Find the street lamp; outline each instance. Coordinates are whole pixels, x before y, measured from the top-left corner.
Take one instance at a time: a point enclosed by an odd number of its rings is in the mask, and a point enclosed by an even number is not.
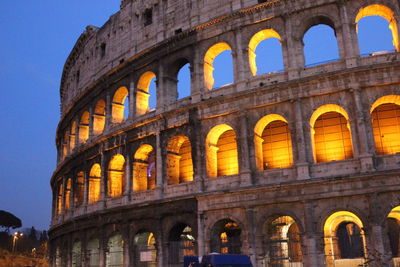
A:
[[[16,245],[16,241],[21,237],[23,236],[23,233],[19,232],[15,232],[13,236],[13,246],[12,251],[15,252]]]

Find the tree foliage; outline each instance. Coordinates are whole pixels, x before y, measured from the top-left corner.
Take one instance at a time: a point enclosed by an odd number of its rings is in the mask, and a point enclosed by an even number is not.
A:
[[[22,226],[21,220],[13,214],[3,210],[0,210],[0,227],[1,227],[5,228],[7,232],[8,232],[10,228],[14,229]]]

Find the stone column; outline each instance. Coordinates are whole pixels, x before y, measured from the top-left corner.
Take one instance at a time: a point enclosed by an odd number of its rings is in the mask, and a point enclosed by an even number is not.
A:
[[[197,214],[197,223],[198,227],[197,238],[197,244],[198,250],[197,255],[199,255],[200,256],[205,254],[205,249],[204,230],[204,213],[200,211],[198,211]]]
[[[283,51],[283,55],[287,55],[287,59],[286,62],[288,63],[286,71],[289,79],[297,79],[299,76],[299,69],[303,67],[304,65],[303,45],[302,41],[297,37],[293,31],[292,18],[287,14],[282,16],[285,24],[286,46],[282,46]]]
[[[248,58],[246,61],[245,56],[247,55],[246,51],[247,51],[244,47],[243,49],[242,41],[243,43],[242,34],[242,30],[240,26],[239,28],[235,30],[235,51],[236,52],[232,53],[233,58],[234,70],[234,84],[235,82],[237,87],[236,90],[239,91],[243,91],[247,89],[246,86],[245,80],[251,77],[249,64],[248,62]]]
[[[131,266],[130,259],[130,247],[131,243],[130,242],[130,237],[129,224],[125,223],[123,226],[122,232],[123,244],[123,262],[124,262],[123,266],[127,267]]]
[[[177,85],[178,81],[176,77],[172,77],[165,74],[162,78],[163,82],[163,107],[167,107],[169,104],[173,103],[177,100],[178,96]]]
[[[239,157],[239,161],[240,179],[241,186],[248,186],[253,184],[251,172],[250,167],[250,154],[248,140],[248,119],[247,112],[243,112],[239,119],[240,121],[240,130],[239,137],[237,140],[238,144],[241,148],[237,151],[240,152],[238,156]]]
[[[162,220],[160,217],[158,225],[158,234],[157,232],[158,239],[156,243],[157,249],[157,266],[159,267],[163,267],[168,266],[167,261],[167,260],[164,256],[164,248],[168,247],[167,246],[167,243],[165,242],[164,237]]]
[[[293,143],[297,145],[297,157],[295,158],[295,162],[297,173],[297,179],[301,180],[310,178],[309,163],[309,153],[307,153],[307,146],[309,146],[309,150],[311,150],[310,143],[305,142],[304,125],[309,122],[303,120],[302,99],[295,99],[294,103],[295,127],[295,138]]]
[[[200,55],[200,50],[202,49],[195,49],[194,51],[193,66],[191,66],[191,95],[192,103],[196,103],[201,101],[203,93],[204,87],[205,89],[204,78],[204,70],[203,68],[204,60]]]
[[[128,87],[129,93],[128,92],[129,102],[129,115],[128,119],[133,120],[136,116],[136,108],[135,87],[134,79],[133,75],[130,75],[129,88]]]
[[[158,197],[159,198],[163,198],[163,190],[164,186],[163,175],[163,163],[162,150],[161,137],[161,133],[158,131],[156,134],[156,181],[156,187],[159,192]]]
[[[346,67],[353,67],[357,65],[357,57],[359,56],[358,39],[356,31],[356,24],[352,21],[350,21],[348,16],[346,2],[342,0],[337,2],[339,10],[340,17],[342,25],[341,30],[342,39],[346,41],[342,42],[344,51],[344,55],[346,62]]]
[[[85,213],[86,211],[86,206],[88,205],[89,191],[89,173],[90,169],[88,167],[86,163],[84,166],[84,169],[87,171],[84,171],[84,197],[83,204],[85,207]]]
[[[131,198],[133,176],[132,173],[133,165],[132,161],[133,155],[130,155],[129,151],[128,153],[125,153],[125,178],[124,176],[125,182],[125,190],[123,194],[124,194],[124,201],[127,205],[130,202]]]
[[[97,232],[99,233],[99,266],[102,267],[106,266],[106,251],[108,250],[107,245],[107,240],[105,232],[104,233],[103,228],[106,226],[101,225],[98,230]]]
[[[109,92],[107,92],[106,95],[106,101],[105,99],[106,105],[106,114],[104,131],[107,131],[110,127],[112,123],[112,101],[111,96]]]
[[[94,121],[93,117],[94,113],[94,109],[93,106],[90,106],[89,109],[89,136],[89,140],[91,140],[94,136],[93,127]],[[77,139],[76,137],[75,139]]]
[[[249,241],[248,243],[249,247],[248,254],[253,264],[253,266],[256,266],[256,230],[255,213],[254,208],[247,208],[246,211],[248,224],[248,228],[249,236],[248,235]]]
[[[164,70],[162,64],[159,64],[158,69],[158,73],[156,77],[156,86],[157,84],[156,95],[157,100],[156,103],[156,112],[157,114],[165,112],[164,111],[166,103],[165,98],[165,97],[167,89],[163,79],[164,75]]]
[[[105,208],[105,203],[107,196],[107,189],[108,171],[107,173],[108,168],[106,158],[106,157],[102,152],[101,157],[101,178],[102,176],[100,187],[100,201],[103,202],[103,208]]]

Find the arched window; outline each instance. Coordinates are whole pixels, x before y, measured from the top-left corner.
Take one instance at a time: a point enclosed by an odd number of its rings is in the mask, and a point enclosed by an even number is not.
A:
[[[124,257],[123,240],[121,234],[116,234],[109,238],[107,245],[106,260],[106,267],[122,267],[124,262]]]
[[[96,202],[100,200],[100,196],[101,176],[101,168],[100,164],[95,163],[92,167],[89,174],[89,184],[88,182],[89,190],[89,194],[88,199],[89,203],[91,203]]]
[[[71,195],[72,183],[72,179],[70,178],[68,178],[66,182],[65,191],[65,210],[69,210],[71,206]]]
[[[241,238],[241,229],[238,224],[234,221],[229,219],[225,219],[217,222],[213,227],[211,231],[210,242],[210,246],[211,252],[215,252],[225,254],[241,254],[241,245],[242,247]]]
[[[255,34],[250,40],[248,49],[250,68],[253,76],[260,74],[279,71],[284,69],[283,65],[282,48],[280,43],[281,37],[275,30],[271,29],[265,29]]]
[[[395,263],[394,266],[400,263],[400,206],[396,206],[398,207],[393,208],[389,214],[386,220],[386,223],[387,237],[389,240],[390,249],[394,263]]]
[[[314,157],[316,162],[327,162],[337,160],[341,160],[353,158],[353,152],[350,127],[348,120],[348,116],[345,110],[341,107],[336,105],[329,104],[320,107],[314,112],[310,120],[312,143],[313,141],[313,147]]]
[[[153,267],[157,266],[157,256],[156,241],[153,233],[144,231],[136,234],[134,238],[134,259],[135,265],[133,266]]]
[[[72,250],[72,267],[81,267],[82,265],[82,252],[81,243],[80,241],[76,241],[73,243]]]
[[[179,70],[177,76],[177,94],[178,92],[177,100],[182,99],[191,95],[191,81],[190,64],[186,62]]]
[[[80,120],[79,127],[79,143],[86,143],[89,137],[89,113],[88,111],[84,111],[82,115]]]
[[[125,165],[125,161],[124,157],[120,154],[118,154],[113,156],[109,164],[108,173],[108,196],[111,197],[118,197],[122,195],[124,190]]]
[[[115,93],[113,98],[112,105],[112,119],[113,123],[121,123],[125,118],[126,120],[128,113],[129,115],[129,106],[128,89],[125,87],[120,87]]]
[[[359,41],[361,53],[382,51],[383,50],[390,50],[394,47],[396,51],[400,51],[397,24],[396,17],[394,13],[391,9],[384,5],[380,4],[373,4],[360,9],[356,17],[355,22],[357,25],[357,29],[359,33]],[[374,18],[369,18],[365,20],[366,24],[374,28],[363,29],[362,24],[363,23],[362,19],[371,16],[378,16],[386,20],[386,23],[382,23],[382,20]],[[386,32],[388,31],[383,28],[387,25],[391,33],[392,45],[388,42],[383,41],[389,39],[390,32]],[[369,47],[369,45],[375,41],[375,40],[379,40],[375,47]],[[368,23],[369,22],[374,22],[375,25]],[[384,46],[381,45],[385,42]],[[378,27],[375,26],[378,24]]]
[[[98,267],[100,263],[100,246],[99,239],[95,238],[93,238],[89,240],[86,247],[87,251],[87,256],[88,266],[91,267]]]
[[[76,132],[76,123],[77,122],[73,121],[71,126],[69,142],[69,149],[71,152],[75,148]]]
[[[329,19],[325,17],[318,17],[310,19],[310,26],[304,35],[303,38],[305,65],[307,67],[315,65],[323,64],[327,62],[339,59],[339,52],[335,29],[333,22]]]
[[[373,131],[375,143],[376,153],[381,155],[390,154],[394,154],[400,152],[400,95],[388,95],[378,99],[372,106],[371,111],[371,115]]]
[[[82,171],[78,173],[75,181],[74,190],[74,200],[75,206],[79,206],[83,204],[84,198],[84,185],[85,175],[83,171]]]
[[[140,146],[134,155],[133,172],[133,189],[136,193],[136,191],[144,191],[154,189],[156,185],[156,163],[155,152],[152,146],[147,144],[145,144]]]
[[[178,265],[183,266],[183,260],[184,256],[192,256],[196,255],[195,246],[195,237],[194,239],[192,228],[186,224],[182,223],[176,225],[171,229],[168,242],[169,248],[168,247],[169,255],[169,263],[173,266]]]
[[[233,69],[232,56],[229,54],[232,49],[226,42],[221,42],[216,44],[209,48],[205,55],[204,60],[204,71],[205,87],[209,90],[220,87],[229,83],[233,83]],[[215,62],[216,59],[219,62]]]
[[[277,114],[271,114],[263,117],[256,125],[254,130],[255,134],[254,139],[256,155],[257,169],[262,170],[276,168],[285,168],[293,165],[293,158],[291,136],[286,119]]]
[[[150,111],[151,108],[155,108],[156,101],[154,102],[154,97],[156,99],[156,88],[154,88],[156,75],[152,72],[148,71],[148,72],[143,73],[139,80],[137,85],[136,96],[136,114],[138,115],[142,115]],[[149,99],[152,95],[152,103],[153,104],[149,105]]]
[[[106,115],[106,104],[104,100],[100,99],[96,104],[94,111],[93,118],[93,134],[96,136],[100,134],[104,131]]]
[[[179,136],[175,136],[169,140],[167,148],[167,166],[168,184],[177,184],[185,182],[193,181],[193,164],[191,152],[191,145],[190,141],[188,137],[181,135],[177,135]]]
[[[57,214],[60,215],[62,213],[63,209],[63,185],[61,182],[58,188],[57,197]]]
[[[69,133],[66,131],[64,134],[64,136],[62,140],[62,158],[65,158],[68,154],[69,149],[68,146],[68,137]]]
[[[336,266],[357,266],[364,263],[365,239],[363,229],[363,225],[360,219],[354,214],[348,211],[338,211],[328,217],[324,225],[324,230],[325,252],[327,266],[331,267]]]
[[[238,156],[237,149],[236,136],[235,132],[232,127],[225,124],[214,126],[208,134],[206,140],[206,155],[207,171],[208,177],[214,178],[219,176],[230,175],[238,174],[239,169],[238,166]]]
[[[264,231],[266,239],[265,242],[264,254],[265,260],[268,264],[268,266],[284,266],[288,264],[290,265],[301,264],[303,260],[303,255],[301,245],[301,239],[299,227],[294,219],[289,216],[275,216],[267,221],[264,227]]]

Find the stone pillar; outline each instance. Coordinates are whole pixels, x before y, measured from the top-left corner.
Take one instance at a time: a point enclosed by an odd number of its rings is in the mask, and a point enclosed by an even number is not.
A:
[[[203,140],[202,139],[203,134],[198,134],[202,132],[202,127],[200,121],[198,117],[197,109],[193,109],[189,111],[189,123],[192,129],[195,129],[195,131],[189,131],[190,136],[189,137],[191,142],[192,148],[192,156],[194,175],[194,181],[196,185],[197,190],[201,192],[204,190],[204,177],[206,177],[205,172],[205,164],[204,147],[202,144]]]
[[[307,145],[309,146],[313,144],[309,144],[305,141],[304,128],[304,124],[307,124],[307,121],[304,122],[303,118],[302,103],[302,99],[296,99],[294,102],[295,126],[295,135],[292,134],[291,136],[296,136],[292,143],[297,144],[297,157],[295,158],[295,162],[297,173],[297,179],[301,180],[310,178],[309,163],[308,155],[307,150]],[[310,146],[309,150],[312,148]]]
[[[240,147],[238,151],[240,176],[241,186],[249,186],[253,184],[251,172],[250,167],[250,154],[248,140],[248,118],[247,113],[243,112],[239,119],[240,121],[240,130],[239,137],[237,140],[237,142]]]
[[[195,49],[194,51],[193,66],[191,66],[191,95],[192,103],[196,103],[201,101],[204,88],[205,88],[204,82],[204,78],[203,59],[200,55],[200,49]]]
[[[254,208],[247,208],[246,210],[248,225],[248,238],[249,240],[248,245],[249,249],[247,255],[250,256],[253,266],[256,266],[256,230],[255,213]]]
[[[131,266],[130,259],[130,244],[131,246],[130,237],[129,224],[127,223],[126,222],[123,226],[122,232],[123,244],[123,266],[127,267]]]
[[[87,164],[85,164],[84,169],[88,171],[84,171],[84,196],[83,205],[85,206],[85,210],[88,203],[89,193],[89,173],[90,169],[88,168]]]
[[[108,168],[106,158],[107,157],[103,154],[101,154],[101,178],[102,176],[100,187],[100,201],[104,202],[103,203],[103,208],[105,207],[105,203],[107,196],[107,189],[108,171],[107,173]]]
[[[346,41],[342,42],[343,45],[344,55],[346,62],[346,66],[350,68],[351,67],[355,67],[357,64],[357,57],[359,56],[358,39],[356,31],[356,24],[352,21],[350,21],[348,15],[347,10],[346,1],[339,1],[337,2],[339,10],[342,25],[341,30],[342,39]]]
[[[165,108],[164,105],[166,105],[165,97],[167,89],[163,79],[164,75],[164,70],[162,64],[159,64],[158,69],[158,73],[156,77],[156,86],[157,84],[156,95],[157,100],[156,103],[156,114],[163,113]]]
[[[163,80],[163,106],[165,107],[172,103],[173,103],[177,100],[178,96],[177,85],[178,81],[176,77],[172,77],[165,74],[162,78]]]
[[[89,140],[91,140],[94,136],[93,126],[94,122],[94,110],[93,106],[90,106],[89,109],[89,136]],[[75,139],[77,139],[76,137]]]
[[[368,266],[375,267],[390,266],[392,255],[390,249],[385,249],[383,237],[388,234],[383,230],[382,226],[376,223],[372,223],[368,228],[366,232],[367,232],[366,236],[367,250],[368,255],[366,255],[366,259],[372,259]]]
[[[233,57],[234,71],[234,84],[235,82],[237,87],[236,90],[238,91],[242,91],[247,90],[245,80],[251,77],[249,65],[248,60],[245,59],[246,54],[246,49],[243,48],[242,41],[243,43],[242,34],[242,30],[240,26],[239,28],[235,30],[235,51],[236,52],[232,53]]]
[[[164,186],[163,175],[163,165],[162,148],[160,132],[157,132],[156,135],[156,182],[156,187],[159,191],[159,198],[163,198],[163,190]]]
[[[205,249],[204,230],[204,216],[203,212],[199,211],[197,213],[197,223],[198,227],[197,238],[197,244],[198,250],[197,255],[202,256],[200,255],[205,255]]]
[[[107,244],[107,240],[105,232],[103,230],[104,225],[100,226],[97,232],[99,233],[99,266],[102,267],[106,266],[106,252],[108,249]]]
[[[106,96],[106,101],[105,99],[106,105],[106,115],[104,131],[106,131],[111,127],[112,121],[112,101],[111,97],[110,92],[107,91]]]
[[[284,47],[282,46],[283,51],[283,55],[287,55],[287,59],[286,62],[288,63],[286,71],[287,71],[289,79],[297,79],[299,76],[299,69],[304,67],[304,63],[303,46],[302,40],[297,37],[293,31],[292,26],[292,18],[287,14],[282,16],[285,24],[286,40],[286,46]]]
[[[125,201],[127,205],[130,202],[132,189],[132,184],[133,180],[132,178],[133,176],[132,171],[133,167],[132,158],[133,156],[128,153],[125,153],[125,178],[124,176],[125,182],[125,191],[123,192]]]
[[[129,115],[128,119],[133,120],[136,116],[136,107],[135,88],[134,78],[133,75],[130,75],[129,88],[128,88],[129,106]]]
[[[165,256],[164,255],[164,247],[166,252],[167,244],[164,239],[164,237],[162,220],[160,217],[158,224],[158,234],[157,232],[158,239],[156,243],[157,249],[157,267],[163,267],[168,266],[167,260]]]

